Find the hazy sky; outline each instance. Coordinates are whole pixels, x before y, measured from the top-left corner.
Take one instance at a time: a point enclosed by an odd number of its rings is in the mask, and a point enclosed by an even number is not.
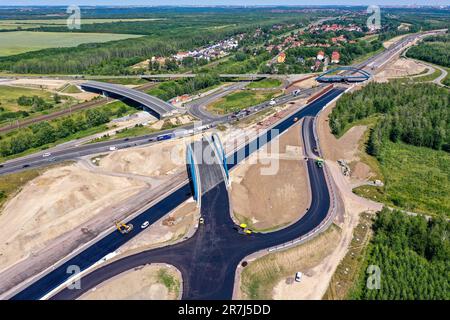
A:
[[[316,0],[312,1],[298,0],[167,0],[163,1],[147,0],[123,0],[119,1],[109,0],[12,0],[6,1],[0,0],[0,6],[5,5],[78,5],[118,5],[122,6],[131,5],[369,5],[373,4],[380,5],[411,5],[415,4],[422,5],[450,5],[450,0]]]

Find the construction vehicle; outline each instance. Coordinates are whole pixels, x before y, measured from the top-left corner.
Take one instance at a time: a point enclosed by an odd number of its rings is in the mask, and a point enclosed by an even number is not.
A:
[[[122,234],[127,234],[134,229],[132,224],[128,224],[128,225],[124,223],[119,221],[115,221],[115,224],[118,231]]]
[[[237,230],[239,234],[248,235],[252,234],[253,232],[252,230],[248,228],[247,224],[243,223],[238,226],[240,227],[234,226],[235,230]]]
[[[316,163],[319,168],[322,168],[324,164],[324,160],[320,158],[318,158],[317,160],[316,158]]]

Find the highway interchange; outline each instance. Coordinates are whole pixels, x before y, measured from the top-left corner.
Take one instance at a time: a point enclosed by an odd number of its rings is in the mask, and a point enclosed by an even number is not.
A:
[[[310,176],[312,195],[312,202],[309,210],[302,219],[285,229],[272,233],[258,234],[245,238],[233,229],[234,223],[230,216],[228,194],[223,180],[202,196],[201,213],[205,220],[205,224],[201,225],[193,237],[178,244],[143,252],[108,264],[87,275],[81,279],[81,290],[64,290],[55,295],[53,299],[72,299],[107,279],[133,267],[153,262],[166,262],[172,264],[180,270],[183,276],[183,299],[231,299],[236,265],[248,254],[298,238],[316,228],[326,217],[329,207],[329,199],[328,189],[322,169],[317,168],[313,161],[308,161],[308,172]],[[35,282],[12,298],[15,299],[38,299],[71,276],[65,272],[69,265],[78,265],[83,270],[115,250],[142,231],[135,227],[132,232],[125,236],[117,232],[112,232],[73,258]],[[191,196],[190,184],[184,184],[180,188],[134,219],[129,222],[139,227],[145,220],[153,223]],[[308,116],[314,116],[329,102],[341,94],[343,90],[333,89],[322,97],[278,123],[273,129],[278,129],[280,134],[285,131],[295,123],[294,118],[302,118]],[[316,147],[311,124],[304,139],[310,139],[310,146]],[[258,142],[270,142],[275,136],[270,130],[266,140],[258,138]],[[246,145],[244,149],[246,157],[253,150]],[[211,170],[205,163],[202,170]],[[235,164],[230,164],[229,169],[233,168]],[[238,149],[237,153],[242,154]],[[314,151],[309,150],[308,154]]]
[[[82,290],[63,289],[55,295],[53,299],[73,299],[104,281],[124,271],[153,262],[165,262],[173,265],[181,271],[183,278],[183,299],[230,299],[232,295],[235,271],[239,262],[251,253],[291,241],[309,233],[320,225],[328,215],[330,207],[329,187],[323,169],[317,167],[312,160],[307,162],[312,198],[311,206],[302,219],[282,230],[265,234],[255,234],[249,237],[243,237],[233,229],[234,223],[230,216],[229,200],[224,181],[220,181],[211,189],[202,196],[201,214],[205,219],[205,224],[200,226],[194,235],[187,240],[174,245],[142,252],[107,264],[82,277]],[[68,265],[77,265],[83,270],[94,264],[142,231],[136,227],[131,233],[125,236],[117,232],[110,233],[66,262],[47,273],[23,290],[14,295],[11,299],[39,299],[66,280],[70,275],[66,273]],[[304,152],[311,157],[320,156],[313,151],[317,149],[312,118],[328,103],[342,94],[343,89],[334,88],[302,109],[282,120],[273,127],[282,133],[295,123],[294,118],[305,119],[303,134],[304,144],[308,149]],[[83,155],[94,154],[108,151],[110,146],[121,148],[145,144],[154,143],[155,134],[123,140],[109,141],[61,150],[51,155],[55,161],[74,159]],[[192,196],[189,184],[183,185],[132,220],[131,224],[139,226],[145,221],[153,223]],[[400,52],[413,38],[407,37],[386,51],[368,60],[361,67],[379,68],[387,61]],[[41,155],[7,162],[0,170],[0,174],[24,170],[23,165],[36,166],[48,165],[48,160],[44,160]],[[275,137],[270,130],[266,139],[257,138],[261,144],[269,141]],[[208,118],[207,123],[214,124],[229,121],[229,117],[216,121]],[[284,103],[296,97],[286,95],[277,103]],[[244,148],[245,157],[252,151],[247,144]],[[229,169],[233,168],[237,163],[229,163]],[[201,170],[211,170],[206,164]],[[231,159],[242,150],[237,150]]]

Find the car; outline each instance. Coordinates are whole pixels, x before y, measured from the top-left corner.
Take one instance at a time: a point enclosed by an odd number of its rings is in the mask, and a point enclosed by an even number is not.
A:
[[[3,168],[5,166],[2,164],[0,164],[0,168]]]
[[[141,229],[144,229],[148,227],[149,225],[149,221],[145,221],[141,226]]]
[[[295,275],[295,281],[297,282],[301,282],[302,276],[303,276],[302,272],[297,272]]]
[[[41,156],[44,157],[48,157],[52,154],[48,152],[46,153],[45,153]]]
[[[131,140],[129,138],[125,138],[124,140],[125,142]]]
[[[301,90],[298,89],[293,91],[293,96],[296,96],[300,94]]]
[[[271,105],[272,106],[276,104],[276,102],[273,98],[271,101],[270,99],[269,105]]]
[[[25,168],[30,167],[30,165],[28,164],[26,164],[21,167]]]
[[[199,222],[199,224],[204,224],[204,218],[202,217],[200,217]]]
[[[116,146],[110,146],[109,149],[110,151],[114,151],[118,149],[117,148]]]

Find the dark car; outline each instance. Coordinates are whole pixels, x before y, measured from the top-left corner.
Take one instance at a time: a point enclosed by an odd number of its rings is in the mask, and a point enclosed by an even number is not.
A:
[[[23,164],[23,168],[26,168],[30,166],[29,164],[25,164],[24,166]]]

